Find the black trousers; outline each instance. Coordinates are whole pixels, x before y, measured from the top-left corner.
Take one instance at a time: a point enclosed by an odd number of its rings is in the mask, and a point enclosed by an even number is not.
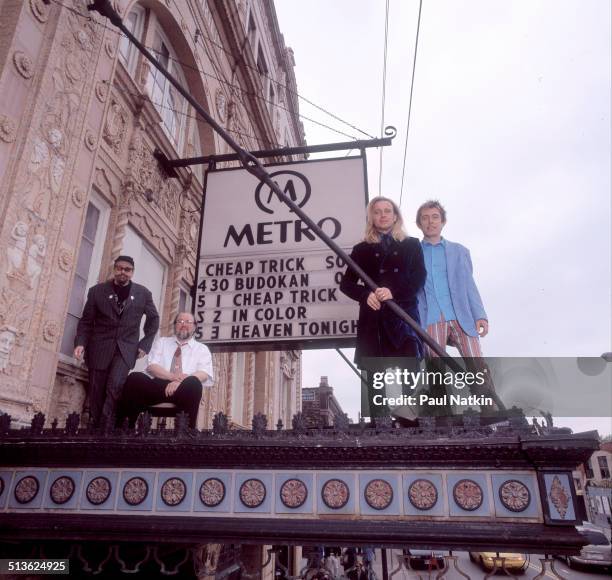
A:
[[[105,369],[89,369],[89,385],[88,390],[90,419],[95,426],[99,426],[103,418],[114,416],[116,410],[118,401],[121,395],[122,389],[131,368],[124,360],[118,348],[114,354],[109,366]]]
[[[202,383],[196,376],[190,376],[184,379],[172,396],[166,397],[165,388],[171,381],[166,379],[152,378],[142,372],[135,372],[128,375],[119,406],[118,419],[120,423],[124,417],[128,417],[130,426],[134,426],[139,413],[149,406],[164,402],[174,403],[177,407],[179,412],[184,412],[188,414],[190,427],[195,428],[197,420],[198,411],[202,394]]]

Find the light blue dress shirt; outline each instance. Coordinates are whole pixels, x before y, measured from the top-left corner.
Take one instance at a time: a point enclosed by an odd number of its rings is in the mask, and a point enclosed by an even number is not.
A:
[[[446,258],[446,241],[442,238],[438,244],[432,244],[424,240],[422,242],[422,246],[424,254],[424,259],[427,272],[427,276],[424,288],[427,302],[427,320],[421,322],[427,326],[439,322],[442,315],[446,321],[456,320],[456,314],[452,303],[448,281],[447,265]]]

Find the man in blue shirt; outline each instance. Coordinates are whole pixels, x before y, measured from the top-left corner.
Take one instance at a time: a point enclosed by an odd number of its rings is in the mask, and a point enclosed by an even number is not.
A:
[[[460,244],[446,240],[440,235],[446,223],[446,213],[442,205],[437,201],[428,201],[420,206],[417,212],[417,225],[423,232],[422,244],[427,275],[425,286],[418,294],[421,323],[429,335],[444,348],[448,345],[456,347],[462,357],[482,357],[479,338],[487,335],[489,326],[486,313],[473,277],[473,271],[469,250]],[[428,349],[427,357],[437,356]]]

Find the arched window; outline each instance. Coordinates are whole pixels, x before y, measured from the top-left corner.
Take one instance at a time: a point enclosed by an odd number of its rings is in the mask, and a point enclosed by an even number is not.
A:
[[[138,51],[134,45],[128,39],[125,35],[121,35],[119,46],[119,58],[132,77],[135,75],[138,56]],[[144,27],[145,15],[145,10],[140,6],[135,6],[124,20],[124,24],[136,38],[141,39]]]
[[[157,68],[151,67],[146,85],[146,89],[153,103],[161,115],[165,131],[179,152],[182,153],[182,149],[187,107],[186,101]],[[152,53],[157,59],[183,86],[187,86],[181,67],[168,39],[161,29],[157,26],[154,33],[153,48]]]

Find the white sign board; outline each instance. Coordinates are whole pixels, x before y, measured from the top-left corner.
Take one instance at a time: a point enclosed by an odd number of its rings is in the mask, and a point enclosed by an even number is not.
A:
[[[338,284],[346,266],[271,189],[242,168],[208,172],[206,186],[195,311],[198,338],[213,348],[237,350],[322,347],[354,344],[358,313],[358,305],[340,292]],[[366,199],[364,161],[362,156],[267,166],[267,171],[283,191],[347,253],[364,237]]]

